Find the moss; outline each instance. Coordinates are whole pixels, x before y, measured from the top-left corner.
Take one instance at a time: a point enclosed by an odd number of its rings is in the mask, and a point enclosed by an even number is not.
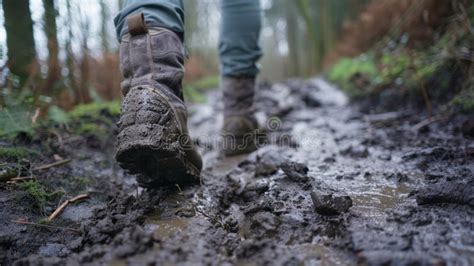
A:
[[[211,75],[200,79],[196,81],[188,83],[186,83],[184,87],[186,91],[186,89],[193,88],[200,91],[206,90],[213,89],[217,88],[219,85],[219,76],[215,75]]]
[[[184,89],[183,93],[186,100],[185,101],[202,103],[206,101],[205,97],[202,94],[203,91],[216,88],[219,87],[219,76],[214,75],[212,76],[208,76],[199,80],[191,82],[184,84]]]
[[[186,101],[193,102],[201,102],[199,103],[205,102],[205,97],[204,97],[202,92],[211,89],[217,88],[219,85],[219,77],[216,75],[211,75],[213,76],[208,76],[193,82],[188,83],[184,84],[184,96],[186,100]]]
[[[374,59],[371,54],[364,54],[360,56],[355,58],[346,58],[342,59],[335,64],[330,70],[328,74],[329,79],[334,82],[340,85],[342,89],[352,97],[357,97],[366,93],[361,89],[364,89],[366,92],[371,91],[374,85],[380,82],[380,76],[381,76]],[[354,76],[358,75],[369,81],[366,88],[358,88],[352,81]]]
[[[184,92],[183,92],[185,100],[188,102],[202,103],[205,102],[205,98],[202,94],[201,92],[200,92],[196,89],[192,87],[191,87],[184,89]]]
[[[79,105],[69,113],[69,117],[76,119],[87,117],[96,117],[100,116],[104,112],[112,116],[118,116],[120,113],[120,101],[111,101],[109,102],[97,102],[86,104]]]
[[[330,80],[336,83],[352,98],[359,98],[375,92],[379,92],[384,88],[393,88],[402,87],[411,89],[407,93],[418,94],[419,87],[439,72],[445,62],[442,60],[434,60],[430,50],[407,53],[403,51],[389,53],[385,53],[381,56],[376,58],[369,53],[355,58],[345,58],[336,63],[330,70],[328,74]]]
[[[30,156],[36,155],[40,154],[37,151],[30,149],[22,147],[0,147],[0,158],[4,158],[17,160],[19,159],[26,158]]]
[[[70,120],[70,118],[67,112],[66,112],[57,106],[54,106],[54,105],[50,107],[48,111],[48,116],[49,120],[59,124],[65,124],[69,122]]]
[[[346,58],[342,59],[335,64],[331,69],[329,73],[329,78],[334,81],[342,82],[346,82],[350,80],[355,74],[366,74],[373,77],[377,76],[379,73],[375,63],[372,56],[366,55],[362,55],[355,58]]]
[[[461,112],[468,114],[474,114],[474,83],[471,83],[467,88],[462,91],[456,96],[453,99],[450,103],[451,106],[455,108]]]
[[[73,182],[74,182],[81,186],[85,186],[84,187],[91,184],[91,180],[89,178],[85,177],[72,177]]]
[[[19,185],[36,204],[39,207],[43,210],[45,205],[49,203],[56,198],[62,195],[63,193],[59,191],[50,192],[46,190],[42,184],[35,180],[31,180],[33,181],[28,181],[24,182]]]
[[[81,135],[86,134],[91,134],[100,137],[105,137],[107,134],[107,129],[102,126],[99,124],[92,122],[82,122],[74,131],[74,133]]]
[[[411,62],[411,58],[407,56],[409,55],[403,54],[394,55],[390,54],[384,54],[380,60],[381,66],[380,65],[382,78],[384,81],[394,79],[405,73],[403,72],[410,68]]]

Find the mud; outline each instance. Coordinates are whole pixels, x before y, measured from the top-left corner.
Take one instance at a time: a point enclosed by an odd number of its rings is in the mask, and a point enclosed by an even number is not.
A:
[[[221,156],[217,150],[217,134],[222,123],[220,116],[222,109],[219,93],[211,92],[208,96],[209,104],[189,106],[191,132],[205,160],[201,186],[163,188],[157,191],[149,191],[138,188],[133,177],[123,173],[113,160],[113,136],[93,145],[85,139],[62,132],[62,145],[51,144],[56,150],[30,162],[35,165],[51,161],[50,154],[57,153],[73,161],[69,164],[40,173],[38,178],[47,187],[63,187],[67,197],[85,191],[91,196],[88,200],[72,205],[47,227],[14,223],[21,218],[34,222],[45,216],[19,196],[24,192],[18,185],[2,184],[0,190],[0,261],[6,265],[108,265],[199,264],[298,265],[302,263],[313,265],[396,265],[474,265],[473,200],[474,142],[460,129],[469,118],[458,117],[429,124],[421,132],[415,125],[426,118],[408,110],[379,114],[362,113],[357,105],[349,105],[345,96],[321,78],[308,81],[292,80],[275,84],[261,83],[258,92],[258,120],[268,128],[268,139],[265,145],[252,154],[228,158]],[[87,177],[87,184],[79,188],[71,176]],[[57,199],[51,204],[46,204],[44,211],[48,215],[62,199]]]

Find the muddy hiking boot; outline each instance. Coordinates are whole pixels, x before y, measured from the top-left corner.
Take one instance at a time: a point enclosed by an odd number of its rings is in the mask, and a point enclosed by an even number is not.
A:
[[[255,78],[251,77],[222,77],[221,84],[221,88],[223,92],[224,110],[223,138],[222,151],[226,156],[238,155],[252,152],[256,150],[258,145],[258,139],[263,137],[263,132],[259,128],[258,123],[255,117],[254,97],[255,93]]]
[[[179,37],[173,32],[163,28],[148,28],[145,24],[142,13],[133,15],[128,18],[129,33],[122,38],[120,46],[120,66],[124,79],[121,85],[124,97],[119,124],[118,147],[116,158],[121,167],[133,174],[137,174],[137,181],[142,186],[151,188],[164,185],[187,184],[191,181],[199,181],[202,161],[192,142],[187,129],[187,111],[184,103],[181,84],[184,72],[184,47]]]

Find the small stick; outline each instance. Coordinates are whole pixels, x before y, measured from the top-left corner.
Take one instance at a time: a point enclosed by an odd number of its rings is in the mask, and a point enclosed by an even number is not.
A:
[[[15,177],[10,179],[7,183],[15,183],[19,181],[22,181],[35,179],[37,178],[33,176],[29,176],[27,177]]]
[[[49,164],[48,164],[33,168],[33,171],[45,170],[50,168],[62,165],[71,162],[71,159],[64,159],[66,160],[62,160]]]
[[[88,198],[90,196],[87,194],[82,194],[70,199],[65,201],[50,215],[47,219],[48,222],[50,222],[58,216],[68,204],[73,203],[80,200]]]
[[[415,125],[414,125],[412,129],[415,131],[417,131],[424,127],[429,125],[433,123],[447,118],[446,116],[432,116],[420,122]]]
[[[59,229],[68,230],[76,232],[81,232],[79,229],[68,227],[55,226],[43,224],[36,223],[24,221],[17,221],[13,220],[11,221],[18,224],[31,225],[41,227],[43,227],[53,229]]]
[[[35,112],[31,119],[32,123],[32,124],[36,124],[38,117],[39,119],[40,113],[40,108],[38,108],[40,107],[36,108]]]

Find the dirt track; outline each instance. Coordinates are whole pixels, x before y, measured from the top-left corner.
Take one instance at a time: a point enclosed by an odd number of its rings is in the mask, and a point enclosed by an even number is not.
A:
[[[74,159],[71,163],[42,173],[43,182],[51,186],[58,182],[72,195],[85,190],[91,199],[70,206],[51,224],[54,229],[11,222],[25,217],[32,221],[41,216],[18,197],[20,191],[15,186],[5,185],[0,188],[0,264],[76,264],[96,264],[131,265],[168,262],[172,264],[298,264],[305,261],[311,265],[353,264],[442,265],[474,265],[474,141],[462,136],[453,121],[440,121],[425,126],[418,124],[422,119],[417,113],[406,111],[370,115],[360,114],[358,106],[348,105],[346,97],[320,78],[307,81],[294,80],[276,84],[260,84],[258,92],[258,116],[269,132],[268,143],[253,154],[225,159],[217,151],[221,109],[218,92],[208,94],[209,104],[190,106],[190,130],[204,156],[205,166],[202,176],[202,186],[176,187],[149,192],[137,188],[133,177],[124,174],[113,161],[113,137],[102,143],[90,138],[65,137],[65,144],[58,148],[64,157]],[[57,180],[65,176],[81,176],[90,180],[87,186],[75,188],[74,181]]]

